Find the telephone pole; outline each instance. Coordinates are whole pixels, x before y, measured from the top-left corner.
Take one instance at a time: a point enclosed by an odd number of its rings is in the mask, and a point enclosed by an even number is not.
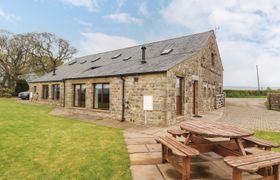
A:
[[[256,65],[257,75],[258,89],[260,92],[260,85],[259,76],[258,65]]]

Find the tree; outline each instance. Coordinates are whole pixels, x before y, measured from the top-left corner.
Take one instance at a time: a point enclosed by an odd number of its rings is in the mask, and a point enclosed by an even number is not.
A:
[[[55,35],[50,33],[35,33],[17,34],[13,34],[7,31],[0,30],[0,74],[3,78],[1,85],[6,86],[11,89],[15,90],[16,81],[26,75],[34,73],[38,75],[42,75],[51,71],[55,74],[56,67],[60,65],[65,61],[70,59],[76,51],[76,49],[70,45],[69,41],[59,38]]]
[[[12,34],[6,31],[1,31],[0,38],[0,68],[4,75],[3,78],[3,84],[7,84],[8,88],[13,89],[14,91],[16,81],[19,77],[20,76],[25,74],[29,72],[30,68],[28,61],[30,49],[31,49],[31,45],[28,41],[28,37],[26,35],[18,34]]]
[[[77,50],[73,47],[72,47],[68,41],[61,38],[59,38],[55,35],[50,33],[45,32],[43,33],[34,33],[30,34],[32,38],[33,51],[32,52],[32,61],[35,68],[35,72],[40,75],[41,74],[48,73],[52,71],[55,76],[55,71],[57,66],[61,65],[65,61],[71,59],[73,55]]]
[[[22,79],[16,81],[15,93],[17,94],[21,92],[28,91],[29,90],[29,86],[26,80]]]

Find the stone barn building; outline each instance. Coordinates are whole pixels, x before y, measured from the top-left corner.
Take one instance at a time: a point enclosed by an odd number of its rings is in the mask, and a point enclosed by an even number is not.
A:
[[[223,92],[223,68],[214,32],[210,31],[141,45],[77,58],[59,67],[55,71],[38,78],[30,82],[31,87],[31,91],[36,92],[39,101],[50,103],[65,107],[68,112],[90,114],[107,118],[113,118],[117,120],[130,121],[138,124],[157,125],[170,125],[189,118],[202,112],[213,110],[215,107],[215,96]]]

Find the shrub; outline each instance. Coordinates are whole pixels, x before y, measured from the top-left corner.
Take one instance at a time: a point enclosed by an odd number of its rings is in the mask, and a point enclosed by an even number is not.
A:
[[[17,80],[16,83],[15,91],[16,95],[21,92],[28,91],[29,90],[29,86],[26,80],[22,79],[24,80]]]
[[[11,89],[7,88],[0,88],[0,97],[11,97],[13,93],[13,91]]]

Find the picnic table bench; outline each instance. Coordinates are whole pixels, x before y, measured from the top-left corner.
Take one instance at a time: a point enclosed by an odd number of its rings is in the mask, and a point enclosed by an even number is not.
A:
[[[159,137],[156,141],[162,144],[162,162],[164,163],[168,161],[171,164],[182,174],[182,179],[185,180],[189,180],[190,178],[190,167],[191,157],[193,157],[199,155],[199,151],[198,151],[195,149],[185,145],[177,141],[175,138],[166,136],[164,137]],[[183,158],[183,163],[182,165],[178,163],[174,157],[173,158],[174,155]]]
[[[258,170],[260,175],[264,176],[264,180],[279,180],[280,178],[280,153],[277,153],[269,151],[265,151],[256,154],[243,156],[229,156],[224,158],[225,163],[229,165],[229,166],[233,168],[233,180],[242,180],[242,172],[256,173]],[[267,173],[266,169],[273,167],[273,172],[271,173]],[[259,171],[262,170],[264,171]]]
[[[178,135],[178,137],[184,136],[182,137],[186,137],[188,133],[189,132],[184,131],[186,130],[176,129],[171,129],[166,131],[173,136],[175,139]]]
[[[269,150],[270,152],[271,148],[276,148],[280,147],[280,145],[272,142],[261,139],[256,138],[256,137],[251,136],[249,137],[245,137],[241,138],[245,141],[247,147],[250,146],[256,146],[260,148],[264,148],[265,150]]]
[[[190,121],[186,121],[180,124],[181,129],[172,129],[167,132],[174,137],[164,136],[166,137],[160,137],[157,141],[162,144],[162,155],[163,163],[168,162],[175,167],[178,171],[182,173],[184,180],[190,179],[190,167],[191,157],[197,156],[201,153],[210,152],[214,152],[226,158],[224,160],[229,166],[233,167],[233,180],[240,180],[243,171],[251,173],[257,172],[259,174],[265,177],[265,180],[270,179],[275,179],[280,180],[279,175],[280,153],[276,153],[270,152],[271,148],[279,147],[278,144],[273,143],[253,137],[254,132],[250,130],[219,122],[211,121],[198,121],[192,120]],[[183,158],[183,163],[181,166],[176,160],[175,156]],[[181,136],[185,137],[185,141],[182,143],[175,138]],[[257,147],[258,151],[253,152],[246,149],[253,147]],[[272,174],[272,167],[272,166],[274,171]],[[270,169],[271,173],[268,173]],[[220,140],[215,140],[217,138]]]

